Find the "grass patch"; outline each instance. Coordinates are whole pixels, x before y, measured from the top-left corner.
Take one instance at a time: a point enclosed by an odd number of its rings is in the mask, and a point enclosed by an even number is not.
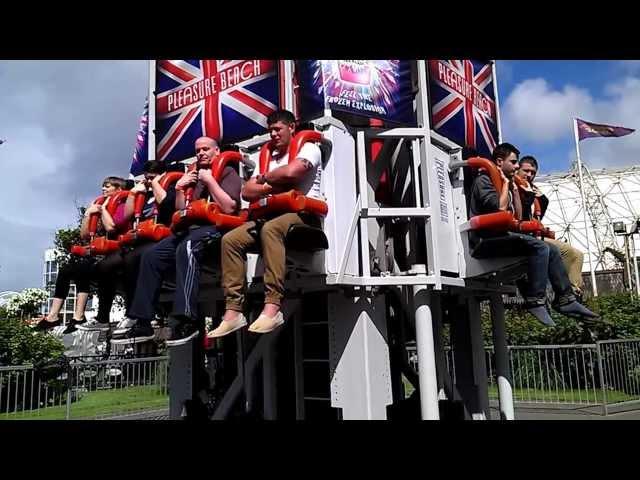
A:
[[[81,398],[71,404],[70,419],[87,419],[110,415],[123,414],[138,411],[158,409],[168,407],[169,401],[168,393],[161,392],[157,386],[150,385],[81,393]],[[0,420],[58,420],[66,418],[67,407],[63,400],[63,405],[5,414],[0,414]]]
[[[513,390],[514,401],[553,403],[602,403],[602,391],[599,389],[586,391],[582,390],[544,390],[532,388],[528,389],[524,388],[520,389],[517,388]],[[608,390],[606,393],[606,399],[608,404],[637,400],[638,396],[633,396],[617,390]],[[489,398],[494,399],[498,399],[498,389],[495,384],[489,387]]]
[[[582,390],[566,390],[550,391],[538,389],[524,389],[514,388],[513,393],[514,401],[550,403],[564,403],[568,404],[589,403],[602,403],[602,391],[599,389],[586,391]],[[633,396],[617,390],[608,390],[606,393],[607,404],[611,404],[634,400],[638,400],[638,396]],[[403,380],[405,391],[405,397],[410,396],[414,391],[413,387],[403,375]],[[498,399],[498,389],[496,385],[490,385],[488,389],[490,399]]]

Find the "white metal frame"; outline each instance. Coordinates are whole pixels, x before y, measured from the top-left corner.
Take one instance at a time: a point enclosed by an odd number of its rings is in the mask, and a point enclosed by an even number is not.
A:
[[[575,164],[569,172],[540,176],[535,183],[549,199],[550,204],[543,223],[555,231],[557,238],[563,239],[584,252],[586,257],[591,250],[596,260],[593,270],[619,268],[618,262],[612,257],[604,256],[597,245],[608,245],[602,238],[608,236],[608,231],[600,227],[606,223],[610,225],[613,221],[623,221],[628,224],[637,221],[640,211],[637,207],[640,197],[640,168],[633,166],[629,168],[592,170],[582,163],[583,172],[590,174],[584,176],[586,203],[588,217],[592,217],[592,221],[587,220],[586,229],[583,220],[583,213],[577,168]],[[598,204],[598,211],[606,213],[607,217],[595,222],[598,212],[591,212],[589,207],[593,203],[600,203],[588,198],[594,195],[599,195],[607,210],[603,210]],[[614,236],[610,238],[614,243],[609,245],[623,253],[622,238]],[[588,271],[588,263],[585,258],[585,272]],[[639,252],[634,251],[631,256],[638,256]],[[596,262],[599,257],[602,262]],[[587,244],[587,237],[591,240]]]
[[[442,289],[443,285],[465,287],[464,279],[441,276],[438,258],[438,237],[435,224],[430,221],[433,212],[432,205],[438,199],[433,197],[438,194],[430,187],[430,153],[432,134],[429,127],[429,113],[426,95],[417,95],[416,104],[418,126],[414,128],[395,128],[375,133],[362,130],[356,131],[356,150],[358,198],[348,233],[348,242],[343,252],[338,274],[327,274],[327,283],[331,285],[371,286],[390,285],[431,285],[436,289]],[[372,276],[370,270],[369,235],[368,218],[425,218],[425,233],[427,241],[427,270],[420,273],[416,270],[383,276]],[[381,208],[370,204],[368,196],[366,137],[404,139],[411,142],[412,150],[412,166],[416,203],[416,207]],[[346,257],[358,231],[360,240],[359,251],[361,262],[359,276],[347,276],[344,271],[347,261]],[[428,92],[425,61],[418,60],[418,79],[420,92]],[[336,124],[337,120],[324,117],[315,122],[321,129],[323,125]],[[451,143],[436,134],[442,142]]]
[[[421,362],[419,375],[422,415],[423,419],[437,419],[439,415],[433,324],[432,316],[439,313],[431,311],[431,300],[444,286],[465,287],[464,270],[460,269],[458,277],[442,275],[439,255],[439,222],[433,221],[434,207],[440,200],[437,179],[433,170],[433,144],[454,155],[461,147],[430,130],[426,60],[417,60],[418,93],[415,100],[418,126],[411,128],[395,128],[375,132],[368,129],[356,129],[355,140],[356,173],[354,191],[357,196],[347,233],[348,237],[342,247],[338,272],[326,275],[326,286],[364,287],[383,286],[412,287],[404,290],[413,301],[416,325],[416,342]],[[367,175],[367,138],[390,139],[402,139],[411,144],[411,157],[410,174],[413,179],[415,206],[384,208],[370,203]],[[369,220],[376,218],[423,218],[426,243],[426,264],[414,264],[408,271],[376,276],[371,275],[369,247]],[[363,338],[351,337],[354,332],[344,332],[350,354],[362,350],[372,357],[366,357],[367,375],[378,375],[384,378],[389,365],[388,351],[383,348],[369,349],[369,332],[376,333],[375,323],[383,313],[382,309],[370,307],[358,313],[359,306],[349,313],[361,318],[365,329]],[[155,61],[150,61],[149,124],[149,158],[155,157]],[[283,60],[284,98],[282,104],[291,111],[294,105],[293,78],[293,60]],[[324,116],[313,122],[320,131],[335,128],[346,132],[350,131],[340,121],[332,117],[330,109],[326,108]],[[356,391],[353,397],[378,402],[371,392],[387,391],[388,385],[379,378],[364,391]],[[263,134],[235,144],[245,153],[252,152],[269,140],[269,134]],[[357,244],[360,264],[356,274],[346,272],[356,235],[360,235]],[[371,303],[374,298],[369,288],[354,289]],[[347,361],[350,375],[358,376],[357,362]],[[333,327],[337,327],[344,318],[335,317]],[[367,417],[376,416],[369,405]],[[455,231],[456,239],[459,234],[458,225]]]

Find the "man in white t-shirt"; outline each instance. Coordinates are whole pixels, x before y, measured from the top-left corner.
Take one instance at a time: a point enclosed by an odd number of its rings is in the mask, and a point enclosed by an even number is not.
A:
[[[245,200],[253,202],[272,194],[280,193],[295,189],[310,197],[324,200],[320,191],[321,169],[321,152],[317,144],[305,143],[295,159],[288,160],[288,152],[291,140],[295,132],[295,117],[290,111],[280,110],[268,115],[267,124],[271,139],[272,157],[266,174],[261,174],[258,168],[251,179],[243,186],[242,195]],[[264,263],[265,304],[261,314],[248,330],[257,333],[268,333],[283,323],[281,304],[284,294],[284,284],[286,269],[285,237],[290,227],[297,224],[320,225],[320,219],[310,214],[286,213],[266,220],[259,231],[261,253]],[[257,241],[249,232],[256,227],[256,222],[248,222],[226,234],[222,239],[222,280],[225,298],[226,310],[220,325],[207,336],[211,338],[221,337],[247,325],[246,319],[242,313],[244,302],[247,251],[256,245]]]

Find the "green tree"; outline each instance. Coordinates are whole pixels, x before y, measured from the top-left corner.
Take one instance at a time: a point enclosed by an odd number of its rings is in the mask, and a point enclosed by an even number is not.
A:
[[[553,312],[551,316],[556,323],[556,327],[547,327],[541,324],[522,308],[517,306],[507,309],[505,313],[507,341],[509,345],[536,345],[592,343],[599,340],[634,338],[640,338],[640,301],[631,299],[627,293],[605,295],[590,299],[586,302],[588,307],[600,315],[603,321],[586,324]],[[485,344],[492,344],[492,329],[488,305],[483,303],[482,316],[482,322]]]
[[[18,365],[30,363],[32,364],[49,361],[57,358],[64,353],[64,346],[61,341],[52,335],[40,333],[34,333],[31,328],[18,318],[9,318],[5,317],[0,319],[0,365]]]
[[[70,250],[72,245],[82,243],[80,236],[80,227],[86,209],[85,207],[76,205],[76,208],[78,213],[77,226],[73,228],[62,228],[56,231],[54,242],[54,247],[56,251],[55,255],[55,259],[58,264],[58,268],[60,268],[67,264],[71,259]]]
[[[26,288],[19,294],[10,299],[6,304],[4,308],[7,316],[12,317],[19,317],[20,319],[29,318],[37,314],[43,302],[47,300],[48,294],[46,290],[35,288]]]

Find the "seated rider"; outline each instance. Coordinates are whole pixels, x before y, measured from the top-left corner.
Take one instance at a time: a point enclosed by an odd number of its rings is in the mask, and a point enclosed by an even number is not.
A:
[[[155,308],[163,281],[175,266],[176,286],[172,313],[169,319],[171,333],[167,345],[179,345],[197,336],[197,305],[199,286],[200,265],[205,247],[211,243],[220,241],[221,233],[212,225],[191,225],[187,230],[175,233],[153,245],[142,256],[135,293],[127,313],[128,323],[119,331],[114,331],[113,339],[122,338],[134,339],[153,336],[153,329],[150,324],[155,315]],[[195,143],[195,151],[197,159],[197,169],[186,173],[176,184],[176,210],[185,209],[185,188],[194,187],[193,200],[209,198],[218,205],[223,214],[236,214],[240,207],[241,178],[232,166],[227,165],[221,175],[220,182],[214,178],[210,167],[213,160],[220,152],[217,141],[209,137],[199,137]]]
[[[585,320],[591,320],[599,317],[576,301],[568,276],[557,247],[538,239],[531,235],[513,232],[496,232],[488,230],[471,230],[469,236],[471,255],[477,258],[491,258],[513,256],[525,256],[527,261],[527,281],[522,284],[524,289],[521,293],[525,299],[525,308],[541,322],[549,326],[555,325],[546,308],[546,285],[549,280],[555,293],[555,299],[552,306],[559,313]],[[512,178],[519,167],[518,159],[519,149],[508,143],[502,143],[493,150],[492,159],[501,173],[503,181],[502,191],[497,192],[487,172],[481,170],[473,182],[470,202],[469,217],[503,211],[510,211],[520,218],[522,209],[518,190]]]
[[[257,246],[264,261],[264,274],[265,302],[260,316],[248,329],[254,333],[268,333],[284,323],[281,305],[285,292],[284,287],[286,268],[285,236],[292,225],[306,224],[318,227],[321,223],[319,217],[304,213],[286,213],[272,216],[259,224],[252,220],[227,233],[222,239],[222,272],[226,311],[219,326],[207,335],[211,338],[221,337],[248,325],[243,312],[245,296],[245,283],[247,252]],[[280,193],[295,189],[312,198],[324,200],[320,190],[321,172],[321,152],[318,146],[312,143],[305,143],[294,160],[288,158],[289,146],[295,131],[295,116],[287,110],[279,110],[268,116],[267,123],[271,138],[272,156],[266,173],[262,175],[256,167],[253,177],[243,186],[242,197],[251,203],[271,194]],[[260,233],[254,235],[257,226]]]
[[[59,269],[56,281],[52,304],[48,315],[40,320],[33,328],[38,331],[45,331],[63,324],[63,319],[60,313],[70,289],[71,281],[76,283],[76,305],[72,320],[68,324],[63,333],[70,333],[86,321],[84,314],[90,291],[91,281],[95,279],[96,269],[104,259],[99,259],[94,256],[81,256],[71,255],[69,262]],[[102,195],[107,198],[103,205],[94,201],[85,211],[80,228],[80,235],[83,240],[89,239],[89,218],[94,214],[100,214],[96,235],[100,236],[104,235],[115,236],[121,230],[121,226],[115,221],[114,217],[121,217],[124,210],[124,204],[120,205],[112,218],[107,208],[110,197],[124,189],[127,182],[122,178],[114,176],[109,176],[102,182]],[[99,289],[98,293],[99,301],[99,315],[108,315],[107,305],[109,293]]]

